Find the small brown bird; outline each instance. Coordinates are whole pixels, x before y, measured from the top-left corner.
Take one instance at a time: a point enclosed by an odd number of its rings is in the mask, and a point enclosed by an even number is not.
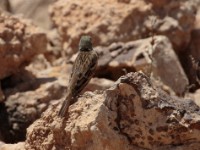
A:
[[[68,109],[70,105],[83,89],[87,84],[90,80],[92,76],[94,73],[96,66],[97,66],[98,56],[97,52],[93,51],[92,45],[91,38],[90,36],[82,36],[79,43],[79,53],[74,63],[68,88],[66,98],[64,101],[58,114],[58,116],[63,117],[65,116],[68,111]]]

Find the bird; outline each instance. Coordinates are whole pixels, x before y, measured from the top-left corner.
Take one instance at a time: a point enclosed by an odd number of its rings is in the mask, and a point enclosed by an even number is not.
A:
[[[68,111],[69,107],[74,101],[76,98],[88,83],[94,74],[98,61],[98,54],[94,49],[93,51],[92,41],[91,37],[87,35],[82,35],[79,44],[79,52],[77,56],[73,65],[71,76],[69,80],[69,83],[66,96],[58,113],[58,116],[63,117],[65,117]]]

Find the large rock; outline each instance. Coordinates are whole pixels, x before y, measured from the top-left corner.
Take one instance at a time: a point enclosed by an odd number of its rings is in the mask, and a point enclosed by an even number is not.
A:
[[[45,28],[45,29],[49,29],[53,26],[52,25],[48,12],[48,6],[56,0],[30,0],[26,1],[22,0],[10,0],[10,8],[11,13],[16,14],[22,14],[25,18],[32,19],[33,22],[39,26]]]
[[[59,66],[53,67],[46,63],[44,57],[38,57],[36,61],[33,61],[30,65],[26,67],[26,70],[20,72],[6,79],[2,80],[2,86],[4,90],[6,101],[0,104],[0,131],[1,139],[7,143],[12,143],[25,140],[26,131],[27,127],[40,117],[41,113],[44,111],[55,101],[65,97],[68,81],[72,66],[71,64],[64,64]]]
[[[173,50],[173,48],[168,38],[164,37],[157,37],[159,38],[155,38],[155,43],[153,46],[151,57],[152,57],[152,70],[153,76],[159,80],[160,80],[166,85],[170,87],[173,91],[180,96],[180,95],[184,95],[187,90],[187,88],[189,84],[187,77],[181,65],[177,56]]]
[[[196,87],[194,88],[196,89],[200,87],[199,83],[197,83],[196,79],[195,70],[192,63],[190,55],[191,56],[192,56],[196,62],[200,60],[200,1],[196,0],[198,3],[198,8],[196,16],[195,24],[193,30],[191,32],[191,41],[188,47],[187,48],[186,52],[183,54],[179,56],[181,56],[181,60],[187,74],[190,81],[190,85],[195,84]]]
[[[65,0],[59,0],[50,8],[51,17],[60,34],[62,37],[63,47],[67,54],[71,54],[77,51],[78,47],[77,45],[79,38],[82,34],[89,34],[93,37],[95,45],[107,46],[110,43],[116,42],[118,41],[125,42],[148,37],[152,28],[156,34],[163,34],[167,36],[171,41],[176,50],[178,51],[185,50],[182,48],[189,43],[190,39],[190,33],[193,27],[195,18],[195,8],[192,2],[187,0],[177,1],[169,0],[171,1],[162,0],[160,1],[156,0],[148,1],[144,0],[140,1],[134,0],[123,1],[115,0],[100,0],[88,2],[87,0],[68,1],[67,4]],[[152,25],[148,17],[152,14],[157,16],[154,24]]]
[[[28,129],[27,138],[25,142],[25,149],[41,149],[45,150],[52,149],[81,149],[114,150],[143,149],[141,148],[154,149],[176,149],[180,148],[186,150],[190,145],[197,149],[200,147],[200,135],[200,109],[193,101],[189,100],[180,99],[176,97],[171,97],[160,90],[153,88],[148,77],[141,73],[130,73],[121,77],[111,88],[101,93],[86,93],[74,104],[70,106],[68,118],[59,118],[57,115],[60,105],[55,104],[44,113],[41,118],[32,124]]]
[[[42,53],[46,50],[47,42],[46,34],[44,32],[40,31],[40,29],[34,26],[29,22],[9,15],[2,12],[0,12],[0,65],[1,63],[0,70],[0,79],[2,79],[15,73],[22,67],[23,67],[29,63],[36,54]]]
[[[20,142],[16,144],[3,144],[1,147],[0,145],[0,150],[24,150],[24,143],[22,142]]]
[[[1,140],[5,141],[7,143],[15,143],[19,141],[24,141],[26,133],[26,128],[31,124],[37,119],[38,119],[43,111],[46,110],[51,103],[52,102],[59,99],[64,96],[65,91],[67,86],[62,85],[59,80],[57,80],[55,76],[41,77],[36,77],[27,72],[20,72],[20,73],[2,82],[2,86],[4,87],[4,91],[6,99],[6,101],[0,104],[0,133],[2,136]],[[23,74],[23,76],[20,75]]]
[[[66,93],[69,77],[71,72],[72,66],[71,64],[65,64],[53,67],[46,63],[44,57],[38,57],[36,61],[33,61],[26,69],[29,71],[22,71],[2,81],[2,86],[4,90],[6,101],[0,104],[0,139],[7,143],[14,143],[25,140],[26,131],[27,127],[40,117],[41,113],[51,106],[58,100],[60,101],[64,99]],[[82,92],[86,91],[103,90],[107,89],[111,86],[113,82],[109,80],[105,79],[94,78],[91,81]]]
[[[109,78],[115,80],[127,72],[138,70],[142,70],[150,76],[153,72],[153,77],[160,81],[166,85],[173,90],[176,94],[181,95],[185,92],[189,83],[187,78],[177,56],[174,51],[172,45],[169,40],[169,39],[164,36],[155,36],[153,46],[151,43],[153,38],[149,38],[130,42],[124,43],[121,42],[112,44],[108,47],[97,47],[96,49],[99,53],[100,57],[97,70],[96,76]]]
[[[10,4],[9,0],[1,0],[0,3],[0,9],[4,10],[5,11],[10,11]]]

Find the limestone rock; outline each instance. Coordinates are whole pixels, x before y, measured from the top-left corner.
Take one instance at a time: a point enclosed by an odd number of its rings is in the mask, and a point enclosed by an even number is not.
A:
[[[195,102],[199,107],[200,105],[200,89],[199,89],[197,90],[196,90],[194,94],[190,94],[192,95]]]
[[[53,65],[59,65],[63,62],[66,62],[67,59],[66,59],[62,49],[61,40],[61,38],[58,33],[56,29],[53,29],[47,32],[48,42],[47,50],[44,54],[45,57],[48,61],[49,62]]]
[[[10,11],[10,4],[9,0],[1,0],[0,3],[0,9],[4,10],[5,11]]]
[[[1,113],[0,114],[0,122],[1,126],[0,131],[0,135],[2,135],[2,140],[6,142],[11,143],[18,141],[21,141],[25,139],[26,129],[29,125],[33,123],[36,119],[40,117],[41,113],[49,107],[55,101],[65,97],[68,81],[69,75],[70,75],[71,65],[63,65],[55,67],[51,67],[49,66],[44,69],[42,65],[38,64],[45,64],[41,58],[36,62],[32,62],[27,68],[27,70],[22,71],[15,75],[3,80],[2,83],[2,87],[3,87],[6,99],[5,103],[1,103],[0,106]]]
[[[170,0],[171,1],[162,0],[160,1],[156,0],[148,1],[144,0],[140,1],[134,0],[127,1],[111,0],[101,0],[88,2],[87,0],[68,1],[67,4],[65,0],[59,0],[53,4],[50,10],[51,17],[60,34],[62,38],[62,44],[66,54],[70,55],[74,53],[78,50],[77,44],[79,40],[79,37],[83,34],[88,34],[92,36],[94,41],[94,45],[108,46],[110,42],[111,43],[120,41],[125,42],[148,37],[150,34],[151,30],[154,30],[155,34],[160,35],[166,35],[170,39],[173,44],[174,48],[178,51],[182,51],[184,46],[188,44],[190,40],[190,33],[194,25],[195,17],[195,11],[196,9],[191,1],[184,0],[180,1],[176,1]],[[157,16],[154,24],[152,26],[152,21],[149,20],[149,16],[153,15]]]
[[[121,75],[125,74],[126,71],[131,72],[129,71],[134,71],[136,70],[134,64],[134,56],[136,55],[136,51],[137,51],[135,47],[137,44],[133,44],[136,42],[132,42],[124,43],[120,42],[118,43],[114,43],[107,47],[96,47],[95,50],[99,53],[98,68],[97,66],[96,76],[101,77],[107,78],[113,80],[117,80]]]
[[[86,91],[93,91],[98,90],[100,91],[105,90],[109,88],[113,85],[114,81],[108,79],[102,78],[92,78],[88,85],[85,87],[82,93],[84,93]]]
[[[10,0],[10,4],[11,10],[10,10],[12,14],[22,14],[24,18],[32,19],[33,22],[39,26],[45,29],[50,29],[52,25],[48,12],[48,6],[56,0],[44,0],[46,1],[40,0],[30,0],[26,1],[22,0]]]
[[[11,16],[2,12],[0,12],[0,51],[0,65],[1,63],[0,70],[0,79],[2,79],[11,75],[17,72],[21,68],[28,64],[34,56],[45,51],[46,49],[47,41],[45,33],[41,31],[36,27],[32,25],[27,21],[14,17]]]
[[[0,150],[24,150],[24,143],[22,142],[20,142],[16,144],[5,144],[1,146],[0,145]]]
[[[196,62],[200,60],[200,1],[196,1],[198,2],[198,8],[196,16],[195,24],[194,27],[191,32],[191,41],[185,52],[186,53],[181,54],[181,60],[187,74],[191,85],[193,84],[197,87],[193,88],[196,89],[200,87],[200,86],[196,81],[195,71],[192,64],[190,56],[192,56]]]
[[[77,102],[70,106],[68,118],[62,119],[57,116],[57,112],[60,107],[59,103],[54,105],[46,111],[44,113],[41,118],[32,124],[28,129],[27,138],[25,142],[25,149],[41,149],[45,150],[50,149],[93,149],[102,150],[106,149],[111,150],[117,150],[140,149],[144,148],[151,149],[167,148],[175,149],[180,148],[187,149],[190,144],[199,148],[200,137],[199,136],[200,130],[199,126],[200,120],[200,109],[193,101],[186,99],[182,99],[175,97],[171,97],[165,93],[158,89],[154,89],[148,77],[141,73],[130,73],[120,78],[110,89],[106,90],[102,93],[85,93]]]
[[[27,73],[23,71],[23,77],[19,77],[15,79],[17,81],[13,81],[10,77],[9,81],[4,81],[2,85],[4,87],[8,87],[4,89],[6,99],[5,103],[1,103],[0,106],[1,113],[0,116],[0,125],[1,123],[0,133],[2,136],[2,140],[7,143],[11,143],[19,141],[23,141],[25,139],[26,129],[32,122],[39,118],[41,113],[48,108],[49,105],[54,101],[61,98],[64,95],[66,87],[61,85],[55,77],[39,78],[33,77],[35,76],[26,75]],[[11,83],[11,85],[8,84]]]
[[[180,95],[184,95],[184,94],[186,91],[189,84],[187,77],[181,65],[177,56],[174,51],[172,46],[168,38],[164,37],[159,37],[155,39],[155,43],[153,47],[152,56],[152,68],[153,76],[160,80],[166,85],[170,87],[176,94]]]
[[[6,101],[0,104],[0,139],[8,143],[14,143],[12,142],[22,141],[25,139],[26,131],[27,127],[40,117],[43,111],[44,111],[58,100],[61,101],[65,98],[69,77],[71,72],[72,66],[71,64],[65,64],[58,66],[52,67],[38,64],[45,64],[41,58],[36,61],[31,63],[27,68],[28,71],[22,71],[15,75],[3,80],[2,85],[5,93]],[[109,88],[112,84],[114,82],[106,79],[94,78],[85,88],[82,93],[86,91],[104,90]]]
[[[177,94],[182,95],[185,91],[189,83],[187,78],[177,56],[176,55],[170,42],[169,39],[163,36],[154,36],[154,43],[153,48],[151,43],[153,38],[149,38],[130,42],[124,43],[114,43],[107,47],[97,47],[96,49],[99,53],[100,57],[97,70],[96,76],[109,78],[115,80],[127,72],[138,70],[142,70],[150,76],[151,73],[153,73],[153,77],[160,81],[166,85],[170,88]]]

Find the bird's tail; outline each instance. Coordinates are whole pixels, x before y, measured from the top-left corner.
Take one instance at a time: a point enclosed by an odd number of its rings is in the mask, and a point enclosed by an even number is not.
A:
[[[69,107],[70,106],[72,97],[68,95],[65,100],[64,100],[60,109],[58,113],[58,116],[62,117],[66,117],[65,116],[68,111]]]

